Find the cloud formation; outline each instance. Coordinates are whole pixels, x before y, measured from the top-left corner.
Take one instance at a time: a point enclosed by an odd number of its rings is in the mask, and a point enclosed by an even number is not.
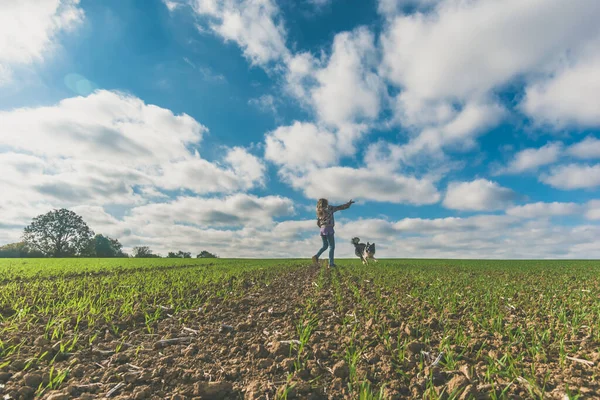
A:
[[[451,182],[448,187],[443,203],[446,208],[465,211],[487,211],[505,209],[516,200],[519,198],[518,194],[508,188],[500,186],[498,183],[483,179],[477,179],[470,182]]]
[[[200,16],[208,18],[208,25],[211,30],[226,41],[232,41],[242,48],[245,57],[254,65],[266,65],[273,61],[277,61],[288,55],[286,44],[286,32],[280,17],[280,9],[274,0],[192,0],[193,10]]]
[[[62,32],[70,32],[82,23],[85,14],[79,5],[79,0],[20,0],[18,1],[6,1],[0,2],[0,86],[12,81],[15,68],[26,66],[41,62],[50,55],[58,45],[56,41],[58,35]]]
[[[22,224],[36,213],[54,207],[86,205],[92,207],[115,205],[126,207],[141,206],[165,197],[164,191],[179,192],[186,189],[198,194],[225,194],[248,190],[264,185],[265,164],[245,149],[238,147],[226,149],[220,161],[210,162],[202,158],[197,150],[207,129],[188,115],[175,115],[169,110],[145,103],[136,97],[116,92],[98,91],[86,97],[77,97],[66,99],[53,106],[0,111],[0,125],[4,127],[0,139],[0,166],[3,172],[0,184],[5,189],[0,200],[0,207],[9,211],[4,218]]]

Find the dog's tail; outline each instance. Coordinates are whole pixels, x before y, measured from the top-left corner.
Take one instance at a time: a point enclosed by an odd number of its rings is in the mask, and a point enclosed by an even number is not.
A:
[[[355,237],[351,239],[351,243],[356,245],[357,244],[361,241],[360,240],[358,237]]]

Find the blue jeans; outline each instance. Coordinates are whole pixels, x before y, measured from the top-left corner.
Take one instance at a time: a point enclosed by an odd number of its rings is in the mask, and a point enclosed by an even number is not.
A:
[[[322,240],[323,242],[323,246],[315,256],[320,257],[323,252],[329,248],[329,265],[332,266],[334,265],[334,257],[335,243],[334,234],[331,234],[327,235],[321,235]]]

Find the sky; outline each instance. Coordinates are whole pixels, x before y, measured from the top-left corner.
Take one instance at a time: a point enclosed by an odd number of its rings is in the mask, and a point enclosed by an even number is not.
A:
[[[336,256],[353,257],[352,237],[376,243],[379,258],[600,258],[600,23],[600,3],[596,0],[350,0],[23,0],[0,4],[0,245],[19,241],[24,227],[36,216],[62,206],[77,212],[95,232],[119,239],[126,251],[145,244],[156,253],[208,250],[222,257],[311,257],[321,245],[315,217],[315,202],[323,196],[338,205],[354,198],[357,204],[336,214]]]

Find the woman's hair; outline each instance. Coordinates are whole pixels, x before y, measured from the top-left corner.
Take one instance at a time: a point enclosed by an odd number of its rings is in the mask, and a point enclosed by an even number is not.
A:
[[[325,214],[325,210],[328,206],[328,200],[323,198],[322,198],[318,200],[316,208],[316,212],[318,217],[323,217]]]

